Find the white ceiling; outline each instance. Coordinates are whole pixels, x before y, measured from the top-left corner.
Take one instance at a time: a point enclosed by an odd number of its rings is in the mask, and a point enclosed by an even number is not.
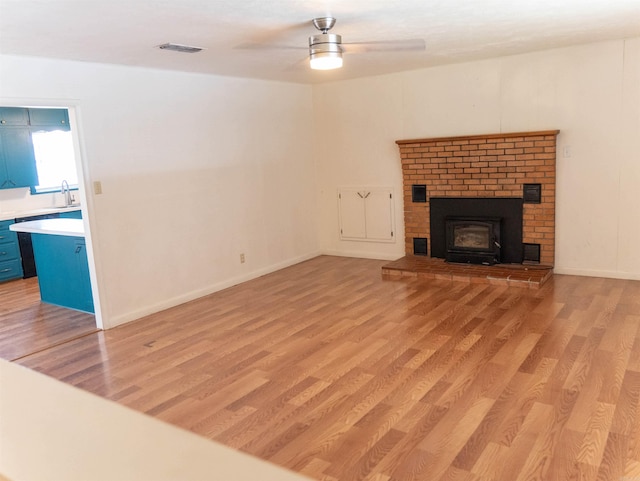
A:
[[[55,58],[307,83],[315,83],[416,69],[441,64],[514,54],[583,43],[640,36],[640,0],[287,0],[0,0],[0,53]],[[332,32],[342,35],[344,42],[425,39],[426,51],[345,53],[343,69],[333,71],[310,71],[307,59],[308,36],[318,33],[311,24],[311,19],[320,16],[336,16],[337,23]],[[167,42],[198,46],[207,49],[197,54],[184,54],[161,50],[155,47]],[[296,48],[255,48],[256,44],[279,45]]]

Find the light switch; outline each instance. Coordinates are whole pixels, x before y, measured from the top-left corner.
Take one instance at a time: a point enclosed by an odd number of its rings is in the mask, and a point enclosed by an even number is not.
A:
[[[102,186],[100,181],[95,181],[93,182],[94,194],[97,195],[102,194]]]

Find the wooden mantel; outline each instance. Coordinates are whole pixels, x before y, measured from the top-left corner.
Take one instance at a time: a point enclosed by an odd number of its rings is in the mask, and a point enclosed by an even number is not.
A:
[[[396,144],[401,145],[419,143],[426,143],[446,141],[471,140],[483,139],[510,138],[528,136],[543,136],[556,135],[561,131],[557,130],[546,130],[544,131],[533,131],[509,133],[489,134],[471,135],[455,136],[417,139],[401,140],[397,140]]]

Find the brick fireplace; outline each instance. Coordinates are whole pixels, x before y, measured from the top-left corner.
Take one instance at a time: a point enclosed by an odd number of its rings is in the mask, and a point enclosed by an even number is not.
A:
[[[494,134],[408,140],[396,141],[399,147],[403,173],[405,240],[405,251],[407,255],[432,255],[431,242],[435,233],[431,231],[430,221],[432,198],[485,199],[509,198],[522,200],[522,244],[523,260],[550,266],[554,265],[555,228],[556,138],[559,130]]]

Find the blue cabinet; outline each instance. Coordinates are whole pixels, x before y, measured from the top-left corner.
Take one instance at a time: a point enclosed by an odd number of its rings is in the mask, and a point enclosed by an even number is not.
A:
[[[93,298],[91,289],[85,241],[84,237],[42,234],[32,234],[32,240],[37,268],[40,291],[42,301],[61,306],[92,313],[94,312]]]
[[[82,219],[82,214],[81,210],[77,210],[73,211],[68,211],[60,212],[59,214],[59,218],[61,218]]]
[[[38,179],[34,151],[29,127],[4,127],[0,129],[0,189],[8,189],[24,187],[29,187],[33,185],[38,185]]]
[[[0,127],[9,126],[27,126],[29,123],[28,109],[24,108],[0,107]]]
[[[66,131],[70,130],[68,113],[67,109],[29,109],[29,119],[33,131],[42,130],[64,130]]]
[[[68,110],[55,108],[41,109],[35,109],[4,107],[0,107],[0,189],[8,189],[37,186],[38,178],[33,144],[31,136],[32,132],[61,130],[70,131]]]
[[[20,253],[18,243],[17,234],[9,230],[9,226],[15,222],[12,219],[5,221],[0,221],[0,282],[18,278],[22,278],[23,274]]]

